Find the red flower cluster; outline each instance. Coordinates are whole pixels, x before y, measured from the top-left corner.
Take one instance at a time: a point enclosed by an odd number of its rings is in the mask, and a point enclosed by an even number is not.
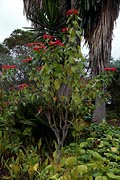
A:
[[[24,46],[32,47],[31,46],[39,45],[43,45],[43,42],[32,42],[34,43],[29,43]]]
[[[2,69],[14,69],[18,67],[15,65],[4,65],[3,64]]]
[[[49,45],[51,45],[64,46],[64,44],[59,40],[55,40],[57,41],[51,41],[50,40]]]
[[[79,13],[77,9],[72,9],[68,10],[66,14],[69,15],[74,15],[72,14],[77,15],[79,14]]]
[[[32,49],[35,51],[39,51],[41,49],[45,49],[46,47],[44,44],[40,46],[36,46]]]
[[[64,28],[62,28],[62,32],[64,33],[68,31],[68,28],[66,27]]]
[[[104,68],[105,71],[116,71],[118,69],[114,68]]]
[[[20,90],[21,90],[28,87],[29,86],[25,83],[23,84],[21,84],[16,87]]]
[[[28,58],[24,60],[21,61],[25,63],[28,62],[32,61],[32,58]]]
[[[53,40],[53,36],[46,34],[44,34],[43,37],[43,39],[46,39]]]

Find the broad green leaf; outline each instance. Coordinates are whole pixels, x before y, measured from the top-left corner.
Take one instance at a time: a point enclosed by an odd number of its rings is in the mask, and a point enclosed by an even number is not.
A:
[[[36,84],[39,89],[40,86],[40,82],[37,82]]]
[[[54,169],[53,165],[50,164],[46,166],[45,169],[49,171],[49,170],[53,170]]]
[[[87,167],[91,169],[96,170],[99,166],[100,165],[95,162],[91,162],[93,163],[87,163]]]
[[[112,136],[108,134],[107,137],[107,139],[112,140]]]
[[[107,180],[109,179],[105,176],[98,176],[94,179],[97,180]]]
[[[115,153],[119,150],[115,147],[111,147],[111,151]]]
[[[120,176],[115,175],[112,173],[107,173],[108,177],[115,180],[120,180]]]
[[[79,151],[80,155],[86,154],[85,153],[85,149],[80,149]]]
[[[56,174],[52,176],[49,178],[52,180],[58,180],[58,174]]]
[[[82,175],[83,174],[87,173],[88,169],[86,165],[78,165],[77,167],[78,173]]]
[[[72,166],[76,164],[77,160],[77,158],[75,157],[68,157],[66,160],[65,165],[70,166]]]
[[[103,157],[97,152],[93,151],[92,155],[94,155],[92,156],[99,160],[103,160]]]
[[[58,90],[60,87],[61,81],[58,79],[57,78],[54,82],[55,89]]]
[[[100,141],[100,144],[98,146],[99,148],[104,147],[104,141]]]
[[[46,78],[44,81],[44,86],[46,90],[50,85],[50,81],[49,78]]]
[[[80,145],[81,148],[85,147],[89,144],[86,142],[82,142]]]

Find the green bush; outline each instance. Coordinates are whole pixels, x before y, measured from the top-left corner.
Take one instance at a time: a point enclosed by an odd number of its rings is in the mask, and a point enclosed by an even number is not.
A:
[[[8,133],[2,132],[0,134],[0,165],[2,174],[1,174],[0,178],[4,180],[6,179],[15,180],[53,180],[51,179],[58,180],[76,180],[83,179],[87,180],[92,179],[100,180],[102,179],[106,180],[113,179],[120,179],[120,128],[115,128],[105,123],[98,124],[92,124],[88,127],[84,128],[84,126],[80,131],[83,137],[84,137],[80,143],[80,139],[75,139],[78,141],[74,141],[67,146],[62,147],[62,156],[59,164],[56,164],[56,151],[54,151],[52,156],[43,148],[40,140],[36,146],[29,145],[25,148],[19,140],[18,135],[10,137]]]
[[[120,128],[116,129],[106,124],[103,123],[99,125],[95,124],[93,124],[88,128],[86,129],[89,137],[84,141],[79,144],[80,143],[72,143],[68,146],[62,149],[62,157],[59,165],[57,167],[54,163],[53,159],[50,164],[49,164],[41,171],[39,175],[40,179],[46,179],[53,180],[51,179],[62,180],[76,180],[83,179],[87,180],[92,179],[100,180],[105,179],[103,180],[112,179],[120,179]],[[55,158],[55,151],[53,155]]]

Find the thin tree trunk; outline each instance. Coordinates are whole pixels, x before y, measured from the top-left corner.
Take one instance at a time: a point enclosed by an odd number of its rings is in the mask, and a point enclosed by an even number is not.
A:
[[[101,96],[97,96],[96,98],[95,105],[96,108],[93,114],[92,118],[92,122],[99,123],[103,120],[106,119],[106,106],[105,102]]]
[[[59,164],[60,163],[61,155],[61,146],[62,145],[58,144],[57,151],[57,155],[56,164]]]

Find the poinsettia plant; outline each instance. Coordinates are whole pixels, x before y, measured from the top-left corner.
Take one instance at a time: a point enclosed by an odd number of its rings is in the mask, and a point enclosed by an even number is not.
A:
[[[38,110],[39,116],[45,116],[51,128],[54,132],[56,136],[58,146],[57,149],[57,162],[59,162],[61,155],[61,148],[63,145],[69,129],[72,120],[78,118],[82,118],[86,115],[91,114],[94,108],[92,101],[99,93],[103,95],[105,93],[101,91],[103,82],[107,83],[106,78],[106,74],[104,74],[91,80],[90,78],[86,78],[85,65],[86,61],[81,52],[80,42],[82,37],[82,31],[79,25],[78,11],[74,9],[67,12],[68,19],[67,23],[67,27],[61,29],[61,39],[58,39],[49,34],[44,34],[41,42],[35,42],[28,45],[33,50],[32,54],[33,60],[27,65],[31,66],[31,70],[29,73],[30,81],[33,82],[32,86],[34,93],[34,95],[30,97],[35,100],[39,99],[40,103]],[[109,78],[108,82],[111,80]]]

